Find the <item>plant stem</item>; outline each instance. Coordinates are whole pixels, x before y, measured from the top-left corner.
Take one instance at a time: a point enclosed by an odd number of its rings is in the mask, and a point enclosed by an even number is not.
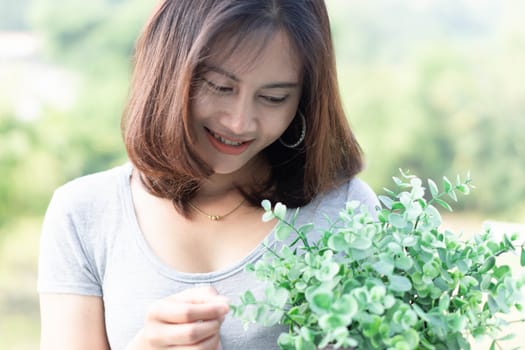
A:
[[[266,249],[273,255],[278,259],[281,261],[284,260],[280,255],[267,245],[263,243],[263,247]]]
[[[518,323],[523,323],[525,322],[525,318],[522,319],[514,320],[506,322],[509,324]]]
[[[311,248],[307,239],[302,232],[299,231],[295,226],[291,224],[287,221],[283,220],[280,221],[285,224],[295,231],[297,235],[302,242],[308,252],[311,252]]]

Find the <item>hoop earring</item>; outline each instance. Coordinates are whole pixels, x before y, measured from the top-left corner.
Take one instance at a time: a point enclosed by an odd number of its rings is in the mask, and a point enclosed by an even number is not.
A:
[[[299,111],[297,112],[301,119],[302,128],[301,129],[301,133],[299,139],[299,140],[292,144],[286,143],[286,142],[282,140],[282,135],[279,139],[280,143],[284,146],[288,148],[294,148],[298,146],[305,139],[306,131],[306,120],[303,114]]]

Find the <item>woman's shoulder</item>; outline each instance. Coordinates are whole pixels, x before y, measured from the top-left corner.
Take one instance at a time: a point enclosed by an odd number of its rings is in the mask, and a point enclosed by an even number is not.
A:
[[[374,209],[379,205],[379,201],[377,196],[373,189],[370,186],[370,185],[361,179],[356,177],[355,177],[348,181],[343,185],[347,187],[347,197],[346,202],[355,200],[361,202],[361,204],[367,205],[370,209]]]
[[[41,292],[84,294],[102,296],[101,284],[104,278],[107,252],[116,237],[117,229],[124,229],[127,216],[122,214],[126,209],[126,200],[121,199],[125,196],[126,179],[131,169],[129,165],[123,165],[106,170],[79,177],[68,182],[56,189],[47,209],[42,226],[40,245],[39,274],[39,288]]]
[[[126,183],[126,178],[128,178],[131,170],[131,165],[127,163],[126,164],[118,166],[105,170],[81,176],[67,182],[56,189],[53,195],[53,201],[58,202],[71,208],[75,208],[98,205],[119,196],[122,192],[122,190]]]
[[[337,207],[339,210],[343,208],[348,201],[357,201],[368,207],[369,211],[372,212],[379,204],[377,196],[371,187],[363,180],[357,177],[354,177],[345,181],[335,188],[320,196],[319,201],[325,207]]]
[[[345,181],[334,188],[324,193],[320,194],[310,203],[301,209],[301,223],[311,222],[317,225],[322,225],[335,220],[339,217],[339,213],[346,208],[346,202],[354,201],[358,201],[367,208],[368,212],[372,214],[376,212],[376,208],[380,205],[376,194],[368,184],[360,178],[355,177]]]

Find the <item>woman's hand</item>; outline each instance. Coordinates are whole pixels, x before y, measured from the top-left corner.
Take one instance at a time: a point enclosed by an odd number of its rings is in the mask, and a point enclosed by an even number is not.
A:
[[[152,304],[147,313],[144,328],[137,336],[129,349],[145,349],[149,350],[164,349],[182,349],[217,350],[221,349],[219,331],[225,315],[229,311],[228,300],[224,297],[219,295],[213,287],[201,287],[189,289],[160,300]]]

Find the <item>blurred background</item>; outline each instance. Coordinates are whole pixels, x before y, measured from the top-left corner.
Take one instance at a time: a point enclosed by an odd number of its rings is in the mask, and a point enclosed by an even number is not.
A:
[[[373,0],[367,1],[327,0],[332,22],[341,88],[348,117],[366,155],[367,168],[361,175],[378,193],[392,184],[391,177],[398,174],[398,168],[408,169],[420,177],[438,180],[444,175],[453,179],[470,171],[477,189],[455,206],[455,212],[444,217],[446,224],[462,233],[478,232],[486,221],[503,223],[511,230],[522,230],[525,219],[525,4],[523,0]],[[130,58],[136,37],[156,2],[152,0],[0,0],[0,350],[38,349],[39,320],[36,287],[36,269],[40,223],[54,188],[75,177],[123,163],[126,159],[120,135],[119,120],[126,97],[130,75]]]

